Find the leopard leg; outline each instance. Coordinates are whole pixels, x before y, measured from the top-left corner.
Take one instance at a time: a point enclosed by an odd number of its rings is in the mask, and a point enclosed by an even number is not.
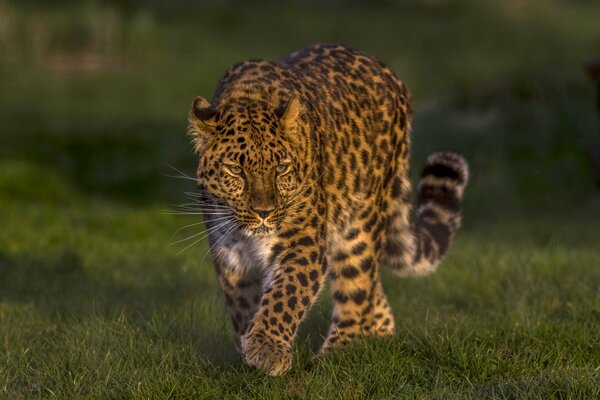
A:
[[[262,296],[261,279],[251,271],[238,268],[234,268],[226,262],[220,261],[216,261],[216,266],[219,282],[224,294],[227,308],[232,322],[236,344],[236,346],[240,351],[241,339],[257,311]]]
[[[232,322],[237,349],[241,351],[241,336],[245,333],[259,306],[262,295],[262,277],[257,266],[260,262],[254,258],[245,250],[248,246],[241,236],[236,234],[229,235],[222,240],[221,232],[214,232],[209,238],[211,245],[212,258],[217,272],[218,280],[224,294],[226,305]]]
[[[292,365],[292,345],[300,324],[315,300],[323,285],[325,268],[324,208],[314,206],[322,203],[309,198],[299,210],[298,215],[306,215],[298,218],[293,223],[283,225],[272,245],[269,267],[270,272],[260,307],[246,332],[241,339],[241,346],[246,362],[263,370],[270,375],[280,375]]]
[[[333,238],[331,248],[330,269],[329,274],[334,301],[332,324],[322,350],[345,343],[360,335],[385,335],[394,333],[394,320],[382,287],[379,274],[379,263],[381,250],[382,232],[385,226],[385,218],[380,212],[379,202],[374,202],[373,206],[364,208],[356,214],[358,218],[344,228],[342,232]]]
[[[362,325],[364,335],[365,334],[381,336],[393,335],[395,331],[395,325],[393,313],[383,290],[379,273],[376,274],[377,280],[372,298],[370,300],[370,307],[372,307],[372,311],[363,316]]]

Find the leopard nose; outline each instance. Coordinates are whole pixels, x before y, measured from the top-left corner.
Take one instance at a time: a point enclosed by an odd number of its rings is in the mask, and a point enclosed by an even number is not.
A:
[[[265,219],[273,212],[275,208],[273,207],[267,209],[265,208],[253,208],[252,211],[253,211],[257,214],[263,219]]]

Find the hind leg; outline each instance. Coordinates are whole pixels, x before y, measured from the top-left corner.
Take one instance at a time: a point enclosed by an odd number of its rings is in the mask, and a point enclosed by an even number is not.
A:
[[[388,188],[389,204],[386,228],[386,239],[382,256],[382,265],[398,270],[410,266],[413,261],[415,243],[411,225],[412,193],[411,185],[408,176],[408,166],[406,162],[400,164],[391,180]]]
[[[323,346],[322,351],[330,347],[346,343],[360,335],[383,335],[394,334],[394,324],[393,317],[381,284],[379,270],[381,247],[385,225],[385,218],[381,212],[381,204],[376,203],[372,206],[364,208],[356,213],[357,219],[332,238],[329,276],[331,280],[331,287],[334,300],[334,308],[332,322],[327,338]]]
[[[384,292],[380,279],[378,279],[375,288],[373,297],[370,302],[370,305],[374,310],[368,314],[363,323],[363,333],[380,336],[393,335],[395,331],[395,325],[393,313]]]

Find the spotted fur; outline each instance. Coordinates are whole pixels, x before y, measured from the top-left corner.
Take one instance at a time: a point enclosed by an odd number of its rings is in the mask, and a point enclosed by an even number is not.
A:
[[[213,259],[232,320],[238,346],[246,361],[272,375],[281,374],[289,368],[292,358],[291,347],[299,325],[324,285],[326,277],[330,278],[334,304],[332,324],[322,350],[347,342],[360,335],[391,335],[394,331],[394,318],[380,282],[380,266],[385,264],[400,275],[424,275],[435,270],[460,225],[460,206],[468,175],[467,164],[461,156],[450,152],[435,153],[427,159],[418,188],[419,207],[411,224],[411,188],[408,176],[412,103],[408,90],[389,68],[374,57],[338,45],[316,45],[292,54],[279,62],[252,60],[238,64],[229,69],[219,83],[211,104],[202,97],[196,98],[189,115],[190,133],[199,156],[197,179],[201,194],[200,209],[204,211]]]

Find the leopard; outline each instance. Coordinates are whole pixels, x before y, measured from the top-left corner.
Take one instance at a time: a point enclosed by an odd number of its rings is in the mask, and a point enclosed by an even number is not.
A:
[[[236,346],[245,362],[272,376],[282,375],[292,365],[292,347],[300,326],[328,280],[333,300],[332,320],[318,355],[359,338],[389,336],[395,333],[395,318],[380,281],[382,266],[399,276],[422,276],[435,272],[461,225],[463,194],[470,176],[466,159],[454,151],[436,151],[426,158],[417,188],[416,211],[412,211],[413,196],[409,173],[413,103],[412,94],[394,72],[378,58],[345,46],[332,44],[315,44],[275,61],[253,59],[231,66],[220,80],[210,102],[201,96],[194,98],[188,116],[188,133],[199,162],[194,180],[198,188],[195,206],[204,219],[213,263],[233,327]]]

